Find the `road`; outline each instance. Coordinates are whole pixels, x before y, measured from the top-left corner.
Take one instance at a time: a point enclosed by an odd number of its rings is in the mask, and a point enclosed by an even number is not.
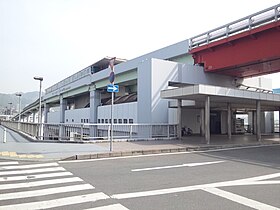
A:
[[[112,158],[80,161],[41,163],[10,162],[4,161],[0,162],[0,209],[34,209],[39,208],[68,209],[118,210],[183,209],[280,209],[280,201],[279,197],[280,187],[280,145],[264,146],[191,153],[162,154],[154,155]]]

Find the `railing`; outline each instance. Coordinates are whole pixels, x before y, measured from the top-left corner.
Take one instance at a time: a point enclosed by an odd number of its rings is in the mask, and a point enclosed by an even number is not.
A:
[[[208,44],[213,41],[217,41],[217,40],[226,38],[235,34],[241,33],[241,32],[255,28],[269,23],[275,21],[275,22],[279,20],[280,18],[280,4],[274,6],[269,8],[253,14],[238,20],[222,26],[201,34],[193,37],[189,39],[189,46],[190,50],[197,47]]]
[[[12,121],[2,121],[1,124],[11,129],[20,131],[33,137],[38,139],[51,140],[81,141],[90,141],[103,140],[105,141],[110,139],[111,125],[109,124],[51,124],[47,123],[41,124],[41,132],[39,132],[40,124],[36,123],[20,123]],[[113,124],[113,136],[114,140],[128,140],[151,139],[169,139],[177,137],[177,124]]]
[[[59,89],[67,85],[84,77],[90,74],[91,70],[91,67],[85,67],[87,68],[83,69],[80,71],[72,75],[61,81],[46,89],[46,94],[52,93],[51,92]]]

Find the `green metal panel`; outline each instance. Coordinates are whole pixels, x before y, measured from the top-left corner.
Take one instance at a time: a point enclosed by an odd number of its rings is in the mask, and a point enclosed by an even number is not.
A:
[[[115,84],[117,84],[128,81],[132,80],[137,79],[137,70],[136,69],[120,74],[116,74],[115,79]],[[110,83],[108,78],[95,82],[96,89],[97,88],[101,88],[105,87]]]
[[[70,90],[66,92],[65,92],[62,94],[64,99],[65,98],[72,96],[78,95],[82,93],[85,93],[89,91],[89,86],[82,86],[84,87],[80,87],[76,89]]]
[[[44,103],[50,104],[50,103],[59,101],[59,99],[60,101],[59,96],[53,96],[55,97],[49,98],[46,100],[44,100]]]
[[[194,64],[194,60],[192,56],[193,55],[187,54],[177,57],[171,58],[170,60],[175,62],[189,64]]]

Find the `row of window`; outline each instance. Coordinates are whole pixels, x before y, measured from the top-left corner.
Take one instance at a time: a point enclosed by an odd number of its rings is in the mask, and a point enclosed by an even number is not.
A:
[[[133,119],[114,119],[113,123],[118,124],[116,123],[121,124],[126,124],[130,123],[128,124],[133,124]],[[104,124],[111,123],[111,119],[98,119],[98,123]]]
[[[117,124],[133,124],[133,119],[114,119],[113,123],[114,122],[115,124],[119,123]],[[104,124],[111,123],[111,119],[98,119],[98,123]],[[81,119],[81,123],[89,123],[89,119]],[[74,119],[73,118],[71,122],[74,123]],[[66,122],[69,122],[68,118],[67,120],[66,118]]]

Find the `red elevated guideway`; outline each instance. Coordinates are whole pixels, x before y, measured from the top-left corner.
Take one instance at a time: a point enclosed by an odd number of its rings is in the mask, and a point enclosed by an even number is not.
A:
[[[190,39],[190,52],[193,56],[195,64],[200,64],[204,66],[206,72],[214,72],[239,77],[248,77],[280,72],[280,4],[246,17],[223,26],[199,35]]]

